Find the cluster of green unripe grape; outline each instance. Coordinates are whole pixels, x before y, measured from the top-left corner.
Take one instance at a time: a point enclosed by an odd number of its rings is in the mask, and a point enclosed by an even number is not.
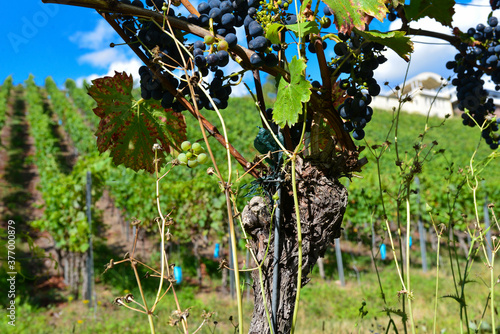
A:
[[[262,0],[260,2],[261,10],[257,11],[256,16],[256,20],[261,23],[264,28],[265,28],[274,22],[279,18],[278,21],[283,20],[288,24],[292,24],[297,22],[286,22],[288,15],[285,11],[288,7],[294,0],[278,0],[277,2],[272,0]]]
[[[188,141],[184,141],[181,145],[181,149],[185,152],[180,153],[177,158],[181,165],[186,165],[191,168],[193,168],[201,164],[203,164],[208,160],[208,156],[206,155],[205,150],[200,144],[196,142],[192,144]]]

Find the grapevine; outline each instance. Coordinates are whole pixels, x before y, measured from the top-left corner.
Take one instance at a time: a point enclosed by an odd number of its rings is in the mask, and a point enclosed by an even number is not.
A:
[[[249,332],[294,333],[301,287],[308,282],[307,276],[334,238],[340,236],[341,224],[347,203],[347,191],[338,179],[358,173],[367,162],[360,154],[367,124],[375,117],[369,103],[381,92],[381,86],[374,77],[374,71],[388,59],[383,54],[390,48],[407,61],[414,45],[408,35],[423,35],[442,39],[457,47],[459,55],[447,66],[458,74],[454,82],[466,125],[480,125],[483,136],[492,150],[498,147],[498,125],[492,114],[493,102],[487,99],[482,79],[484,72],[500,85],[500,75],[495,72],[500,61],[495,28],[499,23],[492,15],[486,27],[482,25],[464,34],[456,30],[454,36],[410,28],[409,23],[427,16],[451,28],[453,4],[425,0],[410,2],[377,0],[354,7],[353,0],[304,1],[214,0],[199,3],[196,8],[188,1],[152,1],[44,0],[95,8],[145,64],[139,69],[141,100],[131,98],[132,78],[124,73],[94,80],[88,94],[98,103],[93,112],[101,119],[96,131],[98,152],[108,152],[115,165],[156,174],[158,211],[161,217],[161,279],[155,304],[148,314],[152,333],[154,326],[151,315],[160,297],[164,275],[165,218],[160,211],[158,184],[160,168],[185,164],[190,170],[210,159],[220,192],[224,194],[230,231],[238,299],[238,330],[243,333],[241,296],[239,289],[239,266],[233,213],[238,212],[234,198],[232,159],[236,159],[246,173],[255,177],[250,195],[260,195],[260,200],[249,203],[242,212],[242,224],[247,244],[258,260],[259,274],[254,272],[255,308]],[[254,80],[252,92],[257,113],[261,116],[261,126],[253,144],[262,155],[252,161],[244,157],[230,141],[222,111],[228,107],[234,87],[242,84],[245,73],[251,73]],[[227,178],[223,177],[208,141],[211,136],[225,148],[227,155]],[[260,75],[272,75],[276,81],[276,103],[266,106]],[[190,113],[198,122],[204,143],[186,141],[186,118]],[[392,21],[401,18],[401,29],[388,32],[368,30],[372,19]],[[267,217],[271,207],[278,206],[276,230],[271,231]],[[265,303],[272,293],[273,319],[271,324]],[[187,17],[175,13],[181,4],[190,12]],[[264,251],[275,254],[275,264],[269,257],[263,258],[264,242],[268,245]],[[411,296],[406,293],[412,329]],[[295,288],[277,291],[279,284]],[[312,71],[311,63],[316,63],[319,71]],[[409,203],[409,180],[405,185]]]
[[[0,89],[0,132],[3,127],[4,127],[7,116],[6,113],[8,102],[11,93],[12,87],[12,77],[10,76],[5,79],[3,84]],[[1,141],[0,144],[1,146]]]

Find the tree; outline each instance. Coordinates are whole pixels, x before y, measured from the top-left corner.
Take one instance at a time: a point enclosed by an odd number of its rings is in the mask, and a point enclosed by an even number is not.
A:
[[[225,195],[232,238],[236,280],[239,281],[234,219],[239,213],[233,202],[235,191],[231,187],[231,167],[226,178],[220,173],[206,137],[211,135],[228,150],[228,160],[235,158],[246,172],[256,178],[252,185],[264,195],[254,197],[242,213],[243,233],[259,267],[254,273],[255,308],[249,333],[286,333],[294,331],[301,287],[308,282],[307,275],[334,239],[340,235],[342,218],[347,204],[347,191],[337,180],[360,171],[366,160],[358,157],[363,147],[355,144],[365,137],[364,127],[372,118],[371,100],[381,89],[372,72],[387,59],[382,54],[390,48],[406,60],[413,49],[410,35],[425,35],[446,41],[458,48],[457,58],[446,66],[458,73],[454,83],[466,125],[481,126],[485,140],[492,149],[498,148],[497,120],[493,117],[494,106],[483,88],[482,75],[489,75],[495,83],[500,84],[497,67],[500,51],[496,48],[500,34],[496,29],[498,22],[491,17],[488,26],[480,25],[464,34],[455,28],[453,36],[412,28],[409,23],[428,16],[451,28],[455,1],[413,0],[408,4],[401,0],[330,0],[301,2],[245,0],[201,2],[195,9],[188,0],[173,1],[166,4],[161,1],[146,1],[147,10],[141,1],[63,0],[43,0],[47,3],[58,3],[94,8],[102,15],[145,64],[140,70],[142,100],[134,101],[131,92],[133,80],[130,76],[121,73],[93,81],[88,93],[99,103],[94,111],[101,119],[98,132],[97,145],[100,152],[109,150],[114,162],[136,170],[159,171],[151,161],[164,165],[169,162],[168,153],[180,149],[184,140],[184,109],[197,119],[217,176]],[[250,162],[229,143],[220,110],[225,108],[234,85],[241,84],[242,75],[248,71],[253,74],[256,111],[261,115],[262,127],[256,138],[250,138],[263,157]],[[262,73],[274,76],[278,85],[275,106],[267,109],[261,83]],[[368,30],[371,20],[393,20],[400,16],[402,24],[400,30],[384,32]],[[207,114],[213,110],[222,123],[222,134],[208,119]],[[173,8],[182,4],[190,13],[188,18],[176,16]],[[222,71],[231,59],[238,63],[241,70]],[[193,168],[197,153],[188,150],[191,155],[183,162]],[[245,30],[246,41],[238,40],[236,33],[238,26]],[[319,70],[318,77],[309,78],[314,63]],[[327,59],[325,50],[332,48],[336,56]],[[239,329],[243,329],[240,300]],[[409,174],[410,180],[417,173],[416,169]],[[491,1],[493,10],[497,7],[496,1]]]

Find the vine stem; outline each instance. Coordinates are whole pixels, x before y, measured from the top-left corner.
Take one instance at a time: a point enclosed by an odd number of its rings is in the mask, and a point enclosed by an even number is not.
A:
[[[147,311],[149,325],[151,334],[155,334],[155,329],[153,319],[153,313],[148,309],[147,302],[145,297],[137,270],[136,265],[132,259],[131,263],[138,285],[141,296],[145,307]],[[163,279],[162,277],[161,282]]]
[[[296,147],[293,154],[291,159],[292,165],[292,184],[293,194],[295,213],[296,215],[298,251],[298,261],[297,284],[297,290],[292,321],[291,334],[294,334],[297,318],[300,298],[302,275],[302,236],[300,214],[300,209],[298,199],[296,172],[296,159],[302,142],[304,137],[305,132],[306,122],[303,122],[303,126],[301,136],[299,143]],[[304,120],[307,116],[307,105],[305,105],[304,112]]]
[[[486,250],[485,241],[483,237],[484,231],[479,228],[479,216],[477,198],[477,189],[478,185],[477,178],[475,175],[476,185],[472,188],[473,192],[473,198],[475,210],[476,219],[478,226],[480,243],[485,257],[486,264],[490,271],[490,288],[489,286],[490,294],[491,316],[491,321],[492,333],[495,334],[496,332],[495,323],[494,290],[495,282],[494,277],[495,279],[494,272],[494,256],[492,256],[491,263]],[[472,158],[471,160],[471,172],[474,173],[474,171],[472,168]],[[493,248],[493,244],[491,247]]]
[[[188,84],[193,102],[192,106],[189,104],[192,108],[194,112],[193,114],[198,120],[204,141],[207,146],[210,156],[218,177],[223,186],[226,199],[226,203],[230,228],[232,253],[233,253],[234,272],[236,283],[237,301],[238,309],[239,333],[243,334],[243,319],[242,300],[239,282],[240,282],[237,252],[236,237],[232,212],[232,208],[230,198],[230,186],[232,173],[231,156],[231,147],[228,140],[227,132],[224,120],[217,107],[214,108],[217,114],[223,128],[224,144],[227,153],[228,173],[228,177],[226,183],[223,179],[212,152],[205,130],[203,120],[197,105],[193,88],[191,83],[188,79]],[[211,97],[201,84],[199,81],[198,86],[215,107],[215,104]],[[186,68],[187,68],[187,63],[180,51],[184,65],[184,70],[187,78],[189,78]],[[170,31],[173,32],[172,26],[171,26],[169,21],[167,21]],[[177,297],[174,290],[174,296],[178,305]],[[180,44],[176,38],[174,38],[178,46]],[[184,325],[185,332],[187,333],[187,329]],[[183,317],[183,326],[185,320]]]
[[[300,210],[298,200],[298,196],[296,182],[296,154],[294,154],[292,158],[292,184],[294,204],[297,222],[297,231],[298,253],[298,262],[297,285],[297,290],[294,308],[292,324],[291,330],[291,334],[294,334],[297,317],[299,301],[300,301],[301,284],[302,274],[302,235],[301,231]]]
[[[408,305],[411,329],[413,334],[415,334],[415,326],[413,316],[412,308],[412,304],[413,294],[411,290],[410,267],[410,233],[411,229],[410,194],[410,185],[408,181],[407,185],[406,198],[407,217],[406,240],[406,283]]]
[[[217,107],[215,107],[216,112],[222,125],[224,137],[226,144],[225,146],[227,154],[228,166],[228,178],[226,183],[221,179],[224,189],[230,229],[231,245],[233,260],[233,271],[235,276],[236,286],[235,285],[236,290],[238,310],[238,325],[239,333],[243,334],[243,311],[241,291],[240,282],[238,257],[237,250],[236,237],[230,197],[230,185],[232,173],[231,154],[224,120]],[[203,91],[212,103],[215,106],[215,104],[206,90],[199,84],[199,88]],[[204,134],[206,142],[208,146],[208,140]],[[203,127],[201,131],[204,131]]]
[[[491,320],[492,334],[496,334],[495,310],[494,295],[495,280],[494,269],[494,262],[496,253],[497,252],[493,253],[490,268],[490,300]]]
[[[439,276],[440,254],[440,242],[442,235],[442,230],[438,232],[437,228],[433,222],[434,229],[436,233],[437,237],[437,245],[436,266],[436,279],[435,298],[434,309],[433,330],[433,334],[436,334],[437,316],[438,297],[439,285]],[[431,220],[433,221],[432,214],[431,216]]]
[[[394,260],[400,281],[404,290],[406,290],[406,288],[405,283],[401,274],[401,270],[400,270],[395,247],[393,238],[386,212],[385,203],[383,199],[383,195],[382,184],[380,169],[380,157],[376,157],[377,169],[379,189],[380,197],[382,201],[382,205],[385,218],[384,220],[388,234],[391,246],[391,250],[393,254]]]
[[[231,240],[231,244],[233,259],[233,269],[235,277],[236,284],[235,285],[237,298],[238,308],[238,319],[239,323],[238,325],[239,333],[243,334],[243,319],[242,300],[240,284],[239,272],[238,257],[237,252],[236,237],[235,233],[233,216],[231,208],[230,195],[229,188],[226,187],[225,191],[226,199],[226,205],[228,210],[228,214],[230,230]]]
[[[158,302],[160,297],[163,284],[165,268],[165,260],[163,255],[164,251],[164,246],[165,242],[164,238],[165,232],[165,219],[162,214],[160,206],[159,183],[158,167],[157,156],[157,150],[155,150],[155,163],[156,185],[156,199],[157,209],[159,213],[161,220],[161,225],[160,229],[161,237],[161,266],[160,281],[155,301],[151,311],[152,312],[154,311]]]
[[[152,315],[161,298],[161,291],[163,287],[164,275],[166,269],[168,274],[170,275],[168,268],[168,262],[166,257],[165,246],[165,218],[162,213],[160,204],[159,183],[160,179],[164,177],[166,174],[159,178],[158,169],[158,165],[157,150],[155,150],[155,163],[156,185],[156,195],[157,209],[161,219],[160,233],[161,233],[161,249],[160,253],[161,255],[161,273],[160,282],[154,304],[150,311],[148,309],[148,315]],[[187,320],[182,316],[181,322],[185,333],[188,333]],[[172,285],[172,289],[176,303],[178,311],[181,312],[180,305],[177,298],[174,287]]]

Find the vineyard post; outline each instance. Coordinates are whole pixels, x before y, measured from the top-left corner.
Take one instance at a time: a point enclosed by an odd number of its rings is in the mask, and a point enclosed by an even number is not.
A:
[[[91,172],[87,170],[86,181],[87,179],[86,188],[86,196],[87,214],[87,218],[89,226],[89,253],[87,265],[87,272],[88,278],[87,283],[88,285],[87,290],[88,296],[87,296],[89,308],[93,308],[93,284],[94,270],[93,255],[92,232],[91,205],[92,205],[91,196],[92,181],[91,178]]]
[[[334,239],[335,248],[337,264],[339,274],[339,278],[342,286],[344,287],[345,285],[344,269],[343,266],[342,255],[340,247],[340,238],[335,238],[337,239]]]
[[[486,247],[488,259],[491,263],[492,259],[492,249],[493,245],[492,240],[490,225],[490,221],[488,207],[489,203],[488,202],[488,195],[486,194],[483,208],[484,212],[485,230],[487,231],[486,234],[486,243],[487,247]]]
[[[276,209],[275,213],[276,221],[274,225],[274,238],[273,273],[272,296],[271,302],[272,314],[272,324],[274,328],[274,333],[277,333],[278,328],[277,324],[278,320],[277,315],[279,296],[279,286],[280,282],[279,275],[280,245],[280,225],[281,209],[280,207],[282,195],[282,191],[281,184],[282,180],[280,175],[277,180],[277,190]]]
[[[426,243],[426,231],[423,224],[420,209],[420,181],[418,177],[419,176],[415,177],[415,182],[417,190],[416,199],[417,208],[418,226],[419,233],[420,239],[420,243],[422,263],[422,269],[424,273],[427,272],[427,266]]]

